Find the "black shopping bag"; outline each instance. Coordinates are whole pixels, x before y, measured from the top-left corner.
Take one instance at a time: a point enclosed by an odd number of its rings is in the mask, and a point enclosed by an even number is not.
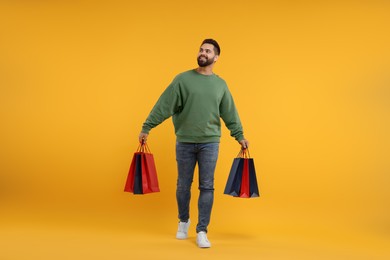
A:
[[[137,154],[136,155],[136,163],[134,181],[134,186],[133,193],[136,194],[143,194],[142,185],[142,155],[143,154],[139,153]]]

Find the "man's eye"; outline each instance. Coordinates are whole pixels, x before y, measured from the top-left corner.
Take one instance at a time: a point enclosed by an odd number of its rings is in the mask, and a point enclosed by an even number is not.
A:
[[[210,53],[210,50],[206,50],[206,53]]]

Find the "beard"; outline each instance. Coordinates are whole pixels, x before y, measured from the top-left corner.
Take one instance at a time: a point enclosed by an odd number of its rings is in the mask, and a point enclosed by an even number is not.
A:
[[[214,61],[214,59],[213,58],[209,59],[207,57],[203,56],[199,56],[197,59],[197,64],[198,62],[199,67],[205,67],[211,65]],[[200,59],[203,57],[205,59]]]

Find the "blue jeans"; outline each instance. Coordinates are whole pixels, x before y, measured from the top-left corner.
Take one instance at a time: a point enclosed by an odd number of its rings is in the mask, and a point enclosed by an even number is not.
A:
[[[219,151],[219,143],[185,143],[177,142],[176,147],[176,157],[178,168],[178,174],[176,194],[180,221],[185,222],[189,219],[189,208],[191,196],[191,186],[193,181],[195,165],[198,163],[199,173],[199,187],[200,192],[198,200],[198,223],[196,228],[196,232],[204,231],[207,232],[207,228],[209,224],[214,197],[214,174]]]

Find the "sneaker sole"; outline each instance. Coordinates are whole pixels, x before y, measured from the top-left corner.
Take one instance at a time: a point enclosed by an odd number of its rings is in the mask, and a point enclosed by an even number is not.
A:
[[[212,245],[206,246],[201,246],[198,244],[197,244],[199,248],[206,249],[206,248],[210,248],[211,246]]]

